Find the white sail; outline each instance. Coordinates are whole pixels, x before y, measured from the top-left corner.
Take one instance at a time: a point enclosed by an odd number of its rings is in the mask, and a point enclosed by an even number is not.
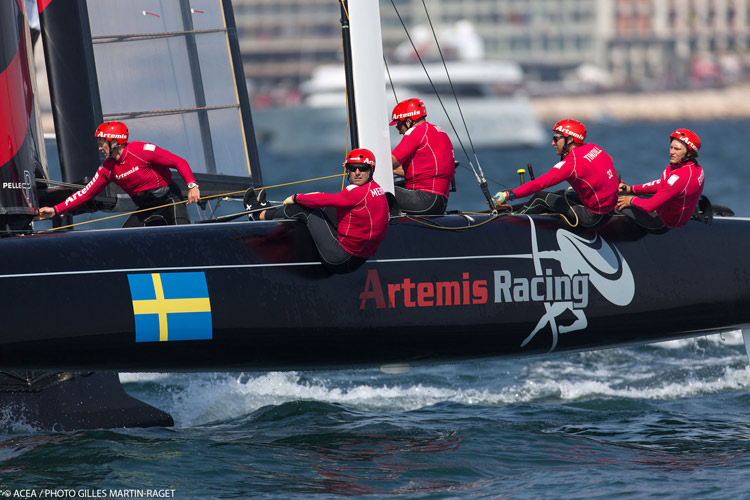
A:
[[[378,0],[356,0],[349,3],[349,12],[355,104],[358,116],[357,123],[360,146],[372,150],[375,155],[377,164],[374,178],[386,192],[394,192],[391,164],[391,152],[388,125],[390,119],[388,115],[386,102],[385,71],[383,56],[379,4]]]

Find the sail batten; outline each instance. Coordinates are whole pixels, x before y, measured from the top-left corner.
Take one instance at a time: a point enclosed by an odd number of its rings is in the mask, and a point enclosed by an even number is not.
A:
[[[208,106],[188,108],[161,110],[135,111],[110,113],[102,115],[106,119],[117,120],[123,120],[140,117],[151,116],[156,116],[187,113],[200,111],[204,111],[235,108],[239,109],[240,105],[227,105],[225,106]]]
[[[208,30],[192,30],[169,32],[143,33],[141,34],[117,34],[93,36],[91,38],[94,44],[107,43],[115,43],[129,41],[156,39],[167,38],[188,35],[219,33],[227,33],[227,29],[212,29]]]

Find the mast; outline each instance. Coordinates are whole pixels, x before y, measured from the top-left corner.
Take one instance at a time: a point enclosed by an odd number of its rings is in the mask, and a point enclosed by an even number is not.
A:
[[[346,93],[347,113],[348,125],[351,141],[350,149],[360,148],[357,124],[357,116],[354,95],[354,88],[352,68],[352,60],[350,28],[348,9],[348,1],[344,0],[340,3],[341,7],[341,17],[340,21],[342,25],[343,55],[346,86]]]
[[[379,4],[378,0],[359,0],[348,4],[350,30],[344,30],[344,43],[346,48],[348,34],[351,60],[347,67],[347,86],[354,95],[349,100],[350,113],[354,113],[355,118],[350,125],[356,132],[352,132],[353,147],[361,147],[369,149],[375,154],[377,165],[373,178],[387,192],[394,193],[393,176],[391,166],[390,138],[388,128],[389,119],[386,101],[385,70],[383,55]]]

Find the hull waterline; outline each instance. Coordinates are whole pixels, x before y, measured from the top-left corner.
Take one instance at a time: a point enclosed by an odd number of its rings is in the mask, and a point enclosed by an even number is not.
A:
[[[662,235],[646,235],[619,216],[595,233],[571,229],[554,217],[505,216],[467,230],[468,216],[452,215],[425,221],[406,220],[392,226],[377,255],[355,272],[343,276],[326,273],[304,225],[296,222],[235,223],[38,235],[3,239],[2,289],[4,327],[0,336],[0,368],[9,369],[98,370],[280,370],[446,362],[485,357],[523,356],[651,342],[744,326],[750,322],[747,240],[750,220],[717,220],[710,227],[695,222]],[[680,254],[679,263],[695,262],[690,273],[663,256]],[[473,215],[474,224],[488,220],[488,215]]]

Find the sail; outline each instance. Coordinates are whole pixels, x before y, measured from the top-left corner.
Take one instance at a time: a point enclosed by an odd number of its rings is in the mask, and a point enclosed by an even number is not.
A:
[[[36,209],[35,170],[42,171],[42,147],[37,105],[34,98],[35,87],[31,73],[31,47],[23,4],[18,0],[2,2],[0,6],[0,31],[3,41],[0,48],[0,140],[3,146],[0,150],[0,224],[1,228],[20,229],[29,223]]]
[[[84,142],[88,151],[97,151],[93,131],[98,122],[112,120],[124,121],[129,126],[131,139],[152,142],[185,158],[195,173],[204,195],[213,191],[202,183],[208,179],[260,185],[261,178],[244,75],[242,70],[234,18],[229,0],[128,0],[52,0],[40,9],[45,45],[56,48],[45,52],[53,61],[48,62],[55,111],[70,94],[79,100],[78,112],[91,117],[83,120],[70,116],[75,110],[67,109],[54,119],[60,142],[63,174],[70,181],[92,175],[95,169],[88,163],[83,171],[77,169],[75,157],[66,157],[62,151],[69,143]],[[67,49],[62,60],[70,56],[81,61],[78,75],[66,74],[65,64],[56,61],[55,52],[60,52],[60,44]],[[64,88],[74,76],[77,86],[89,86],[85,89]],[[78,120],[74,127],[66,125],[73,119]],[[56,30],[60,23],[67,25],[64,30]],[[82,82],[81,73],[88,76]]]

